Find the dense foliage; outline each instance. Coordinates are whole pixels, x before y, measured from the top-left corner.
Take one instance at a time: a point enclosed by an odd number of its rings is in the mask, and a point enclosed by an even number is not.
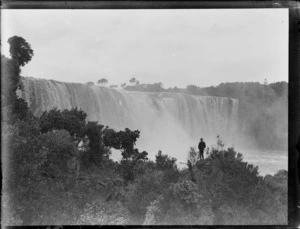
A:
[[[188,168],[178,169],[175,159],[159,151],[154,161],[149,160],[145,151],[141,152],[134,146],[140,135],[140,131],[127,129],[116,131],[95,122],[88,122],[86,113],[79,109],[63,110],[53,109],[45,112],[39,117],[33,117],[25,101],[17,96],[17,89],[21,89],[20,80],[20,64],[13,59],[2,57],[4,68],[2,80],[9,85],[2,95],[2,108],[8,110],[10,115],[2,120],[3,152],[3,206],[2,225],[11,225],[112,224],[206,224],[285,224],[287,220],[287,171],[281,170],[274,175],[260,176],[256,167],[243,161],[243,156],[232,148],[225,149],[221,139],[217,138],[217,146],[207,150],[207,159],[199,161],[195,148],[191,148],[188,157]],[[122,159],[116,163],[110,159],[111,148],[121,151]]]
[[[287,222],[287,171],[282,170],[273,176],[269,175],[265,177],[260,176],[258,172],[258,168],[243,161],[242,154],[236,152],[233,148],[223,149],[223,147],[218,147],[211,150],[207,158],[201,161],[197,160],[196,164],[192,168],[196,180],[193,182],[189,175],[182,170],[179,181],[170,185],[168,189],[164,189],[163,193],[158,193],[156,200],[152,202],[147,208],[145,224],[188,224],[192,225],[199,224],[233,225],[238,224],[283,224]],[[271,195],[272,191],[275,195]]]
[[[29,62],[34,54],[33,49],[32,51],[31,46],[24,38],[16,36],[14,36],[8,39],[8,41],[10,47],[9,51],[12,58],[14,60],[18,63],[19,66],[23,66]]]

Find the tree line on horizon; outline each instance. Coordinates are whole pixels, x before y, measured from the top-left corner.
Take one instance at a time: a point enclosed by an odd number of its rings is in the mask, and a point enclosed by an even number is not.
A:
[[[108,224],[181,225],[203,225],[270,224],[275,225],[287,223],[287,170],[281,170],[273,175],[260,176],[258,167],[243,161],[243,156],[232,148],[226,148],[218,137],[216,145],[208,151],[205,160],[198,160],[196,150],[191,148],[188,154],[188,168],[179,170],[176,164],[176,159],[160,152],[156,156],[154,161],[150,160],[146,151],[141,151],[135,147],[136,142],[141,134],[139,130],[131,130],[127,128],[118,132],[97,122],[86,121],[87,114],[79,109],[62,110],[54,109],[45,112],[39,117],[34,116],[23,99],[17,96],[16,91],[22,88],[20,78],[21,68],[33,58],[33,51],[25,39],[16,36],[9,39],[11,59],[1,56],[2,66],[2,81],[7,87],[1,93],[3,115],[2,124],[3,141],[5,145],[3,155],[3,210],[2,221],[3,225],[34,225],[95,224],[104,225]],[[119,150],[122,156],[120,161],[113,161],[110,157],[111,149]]]

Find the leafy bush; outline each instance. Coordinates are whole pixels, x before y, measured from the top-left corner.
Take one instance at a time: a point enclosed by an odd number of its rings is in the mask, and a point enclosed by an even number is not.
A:
[[[155,200],[151,203],[147,209],[146,217],[144,223],[145,224],[164,224],[187,225],[191,225],[200,224],[205,225],[212,224],[213,220],[213,216],[211,208],[208,202],[199,193],[197,185],[192,182],[188,180],[184,180],[175,184],[171,184],[169,188],[161,195]]]
[[[143,219],[143,216],[144,218],[146,212],[146,208],[150,203],[152,201],[162,192],[164,184],[163,181],[163,173],[159,171],[154,171],[150,173],[146,173],[135,181],[133,190],[131,190],[131,194],[129,195],[125,201],[125,205],[131,213],[135,219],[136,218]]]
[[[43,143],[43,149],[46,154],[46,161],[42,165],[43,175],[46,176],[54,177],[67,176],[71,176],[71,173],[75,173],[77,164],[78,156],[78,152],[76,146],[72,140],[70,135],[67,131],[63,130],[59,130],[57,131],[49,132],[40,136],[41,140]]]
[[[56,218],[53,214],[60,211],[54,210],[57,209],[68,211],[74,208],[74,201],[61,194],[75,185],[76,173],[76,148],[68,132],[62,130],[39,135],[39,125],[33,120],[30,121],[21,121],[12,126],[11,124],[5,128],[5,134],[8,147],[5,152],[4,181],[3,197],[5,196],[7,211],[9,214],[4,219],[5,224],[15,224],[14,220],[24,225],[39,224],[52,221]],[[71,209],[70,205],[73,205]]]
[[[287,185],[283,182],[287,180],[286,173],[282,171],[273,176],[268,176],[264,179],[258,174],[258,168],[243,161],[242,154],[238,153],[231,147],[226,150],[213,148],[208,157],[204,162],[197,162],[197,168],[195,171],[199,185],[199,189],[204,188],[203,192],[210,201],[215,216],[214,220],[214,224],[222,224],[228,225],[243,224],[247,225],[252,224],[267,224],[271,222],[274,224],[281,224],[286,221],[287,195]],[[276,200],[273,199],[276,195]]]
[[[161,151],[160,150],[156,156],[156,167],[161,170],[176,169],[177,169],[177,167],[176,163],[177,159],[176,158],[172,158],[167,155],[163,155]]]
[[[98,198],[91,203],[87,203],[83,211],[79,217],[79,219],[73,224],[86,225],[121,225],[128,224],[129,222],[129,218],[127,210],[126,210],[120,202],[107,202],[102,199]]]

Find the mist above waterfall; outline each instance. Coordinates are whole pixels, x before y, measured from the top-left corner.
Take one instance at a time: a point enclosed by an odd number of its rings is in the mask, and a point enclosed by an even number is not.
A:
[[[127,127],[131,129],[137,129],[141,131],[141,135],[137,143],[137,147],[142,150],[146,150],[152,159],[159,149],[181,161],[185,161],[190,146],[196,145],[202,136],[209,145],[216,141],[216,136],[221,135],[225,141],[234,143],[237,131],[238,100],[234,99],[210,96],[196,96],[183,93],[161,92],[162,93],[140,92],[135,92],[123,90],[109,89],[108,88],[75,83],[66,83],[50,80],[30,78],[24,78],[23,82],[24,88],[23,96],[34,114],[39,116],[42,112],[56,107],[59,109],[69,109],[73,107],[79,107],[88,114],[87,119],[91,121],[98,121],[99,123],[117,130],[123,129]]]

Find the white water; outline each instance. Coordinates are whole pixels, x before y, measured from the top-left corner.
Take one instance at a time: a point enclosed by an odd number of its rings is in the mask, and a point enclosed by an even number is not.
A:
[[[288,150],[258,150],[240,149],[242,150],[237,150],[242,153],[244,157],[244,161],[246,161],[251,164],[258,166],[260,174],[261,175],[271,174],[272,175],[282,169],[288,170]]]
[[[197,145],[200,137],[203,137],[208,145],[216,142],[216,136],[219,134],[225,140],[234,144],[237,126],[237,121],[238,101],[234,99],[208,96],[195,96],[178,93],[155,93],[133,92],[75,83],[66,83],[50,80],[31,78],[27,77],[23,79],[24,89],[23,97],[28,103],[30,108],[35,115],[39,115],[45,110],[49,110],[55,107],[59,109],[68,109],[78,106],[88,114],[88,120],[97,121],[102,124],[118,130],[126,128],[137,129],[141,132],[140,137],[137,142],[137,147],[141,150],[146,150],[152,159],[159,149],[169,155],[175,157],[180,161],[185,161],[189,147]]]

